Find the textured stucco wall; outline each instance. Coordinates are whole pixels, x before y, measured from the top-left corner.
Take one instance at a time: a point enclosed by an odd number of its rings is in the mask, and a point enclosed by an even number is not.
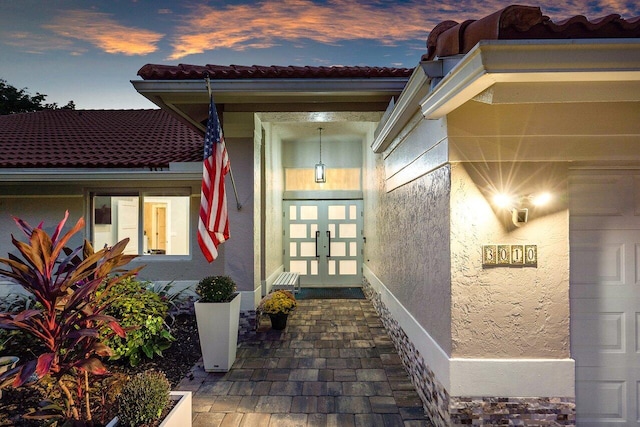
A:
[[[450,170],[446,165],[387,193],[384,186],[384,170],[382,157],[367,153],[365,172],[365,235],[367,239],[364,261],[373,272],[446,352],[451,349],[449,235],[449,200]]]
[[[473,164],[453,164],[451,171],[451,254],[452,356],[466,358],[564,358],[569,356],[569,263],[568,216],[566,204],[566,173],[563,165],[528,164],[520,163],[515,165],[499,164],[477,166]],[[539,189],[550,189],[554,195],[554,202],[549,208],[530,211],[529,222],[519,229],[512,225],[507,214],[494,209],[487,199],[491,193],[485,189],[508,184],[518,188],[519,194],[529,194]],[[538,267],[482,267],[482,246],[486,244],[536,244],[538,248]]]
[[[238,194],[239,200],[242,206],[241,210],[237,210],[236,201],[232,186],[230,176],[226,180],[226,188],[228,204],[228,210],[230,233],[230,239],[220,246],[224,252],[224,258],[213,262],[210,267],[215,269],[215,264],[219,262],[224,264],[224,272],[236,281],[239,291],[254,291],[256,279],[255,275],[254,244],[254,188],[255,178],[254,174],[255,150],[252,130],[250,137],[225,137],[225,139]]]

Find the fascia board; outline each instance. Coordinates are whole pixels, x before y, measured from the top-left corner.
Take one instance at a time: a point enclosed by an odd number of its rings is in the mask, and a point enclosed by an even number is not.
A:
[[[418,101],[424,97],[429,88],[430,79],[426,75],[421,67],[417,66],[414,70],[388,118],[385,122],[380,124],[380,130],[371,145],[371,149],[376,153],[381,153],[389,146],[394,138],[413,116],[418,110],[420,105]]]
[[[152,181],[187,181],[200,180],[202,177],[202,170],[196,171],[185,170],[173,171],[125,170],[73,170],[39,169],[5,169],[0,171],[0,182],[68,182],[91,181]]]
[[[582,40],[511,40],[481,41],[440,81],[433,91],[420,101],[423,116],[428,119],[439,119],[473,98],[494,84],[499,83],[619,81],[640,81],[640,42],[634,39],[606,40],[584,39]]]
[[[356,79],[343,78],[337,79],[309,79],[299,78],[297,79],[243,79],[211,80],[210,85],[214,95],[228,95],[245,96],[249,95],[264,96],[280,96],[284,97],[293,96],[345,94],[363,95],[391,93],[400,93],[407,83],[407,78],[378,78]],[[193,100],[193,95],[200,95],[202,102],[207,102],[208,97],[207,90],[204,80],[132,80],[131,82],[137,91],[147,97],[162,94],[189,94]]]

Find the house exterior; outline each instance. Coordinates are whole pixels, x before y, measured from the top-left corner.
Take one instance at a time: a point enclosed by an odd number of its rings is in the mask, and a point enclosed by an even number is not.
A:
[[[131,239],[126,249],[128,253],[141,255],[131,264],[147,266],[140,273],[140,279],[154,281],[174,281],[188,286],[205,275],[223,271],[219,266],[208,264],[200,252],[197,241],[191,230],[196,230],[202,172],[203,136],[163,110],[45,110],[37,112],[0,116],[0,225],[3,232],[0,249],[4,257],[13,249],[10,234],[18,235],[19,231],[11,217],[16,216],[35,226],[44,221],[44,228],[51,233],[68,210],[71,225],[81,218],[85,218],[84,236],[97,247],[111,244],[126,237]],[[0,293],[5,294],[15,290],[5,285],[0,287]],[[78,239],[73,245],[82,244]]]
[[[194,280],[206,274],[229,274],[238,282],[244,311],[251,310],[283,269],[301,272],[303,286],[362,286],[382,317],[435,426],[504,424],[523,425],[638,425],[640,411],[638,250],[640,241],[640,19],[625,20],[614,14],[592,22],[579,16],[555,23],[534,7],[511,6],[477,21],[443,22],[430,32],[426,52],[413,69],[362,67],[280,67],[203,65],[145,65],[132,83],[137,91],[202,136],[209,104],[206,77],[221,118],[241,208],[237,208],[228,179],[231,238],[220,247],[220,258],[208,266],[193,244],[199,194],[199,170],[195,155],[154,169],[109,171],[84,171],[24,170],[22,165],[2,165],[1,212],[26,208],[34,223],[54,205],[71,204],[72,217],[82,215],[101,226],[109,225],[108,209],[96,220],[94,195],[103,197],[102,188],[185,188],[190,195],[190,255],[146,253],[150,280]],[[326,164],[326,183],[314,181],[314,165]],[[140,251],[159,248],[144,245],[144,230],[138,229]],[[547,205],[537,205],[538,196],[549,193]],[[499,206],[496,196],[512,196]]]
[[[390,91],[371,99],[375,79],[345,78],[349,68],[181,66],[146,65],[140,71],[141,80],[131,82],[139,92],[164,109],[201,128],[209,101],[204,80],[209,75],[230,151],[241,144],[253,170],[253,218],[249,223],[247,247],[253,246],[255,299],[269,288],[270,281],[283,269],[301,272],[304,286],[350,284],[353,270],[383,318],[436,426],[499,423],[507,419],[515,425],[638,425],[638,333],[638,192],[640,156],[640,20],[611,15],[591,22],[580,15],[556,24],[534,7],[511,6],[477,21],[443,22],[430,33],[425,53],[396,96]],[[328,168],[326,183],[314,183],[313,172],[320,146],[322,161]],[[511,201],[501,208],[493,200],[500,193],[511,193]],[[550,198],[546,206],[535,205],[539,194]]]

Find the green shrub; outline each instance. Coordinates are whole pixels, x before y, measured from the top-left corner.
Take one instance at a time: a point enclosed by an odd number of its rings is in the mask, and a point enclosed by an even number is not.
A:
[[[169,397],[170,385],[166,377],[163,373],[155,371],[145,371],[133,377],[129,382],[125,384],[117,398],[118,416],[120,423],[125,426],[136,426],[157,420],[161,417],[163,410],[169,405]]]
[[[113,286],[110,292],[117,296],[106,312],[117,319],[122,327],[127,331],[126,338],[111,334],[105,343],[114,351],[110,359],[115,360],[122,358],[127,358],[131,366],[137,366],[144,356],[151,359],[157,355],[162,357],[162,351],[167,349],[175,339],[171,334],[168,326],[165,321],[168,310],[168,306],[157,293],[147,290],[145,283],[130,277]]]
[[[201,279],[196,288],[196,293],[201,297],[200,302],[228,302],[232,300],[237,288],[235,283],[229,276],[211,276]]]

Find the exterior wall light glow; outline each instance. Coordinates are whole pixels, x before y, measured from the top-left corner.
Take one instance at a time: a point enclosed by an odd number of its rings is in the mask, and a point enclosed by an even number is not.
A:
[[[326,183],[326,170],[325,166],[322,162],[322,141],[321,137],[323,128],[318,128],[319,132],[319,163],[315,165],[315,183]]]
[[[534,206],[539,207],[548,204],[552,199],[552,195],[547,192],[538,194],[534,194],[526,196],[516,196],[505,194],[496,194],[493,198],[493,202],[497,207],[507,209],[511,212],[511,218],[514,225],[520,227],[528,222],[529,212],[529,207]]]
[[[540,194],[531,196],[531,203],[535,206],[543,206],[547,204],[551,201],[552,197],[550,193],[546,192]]]

